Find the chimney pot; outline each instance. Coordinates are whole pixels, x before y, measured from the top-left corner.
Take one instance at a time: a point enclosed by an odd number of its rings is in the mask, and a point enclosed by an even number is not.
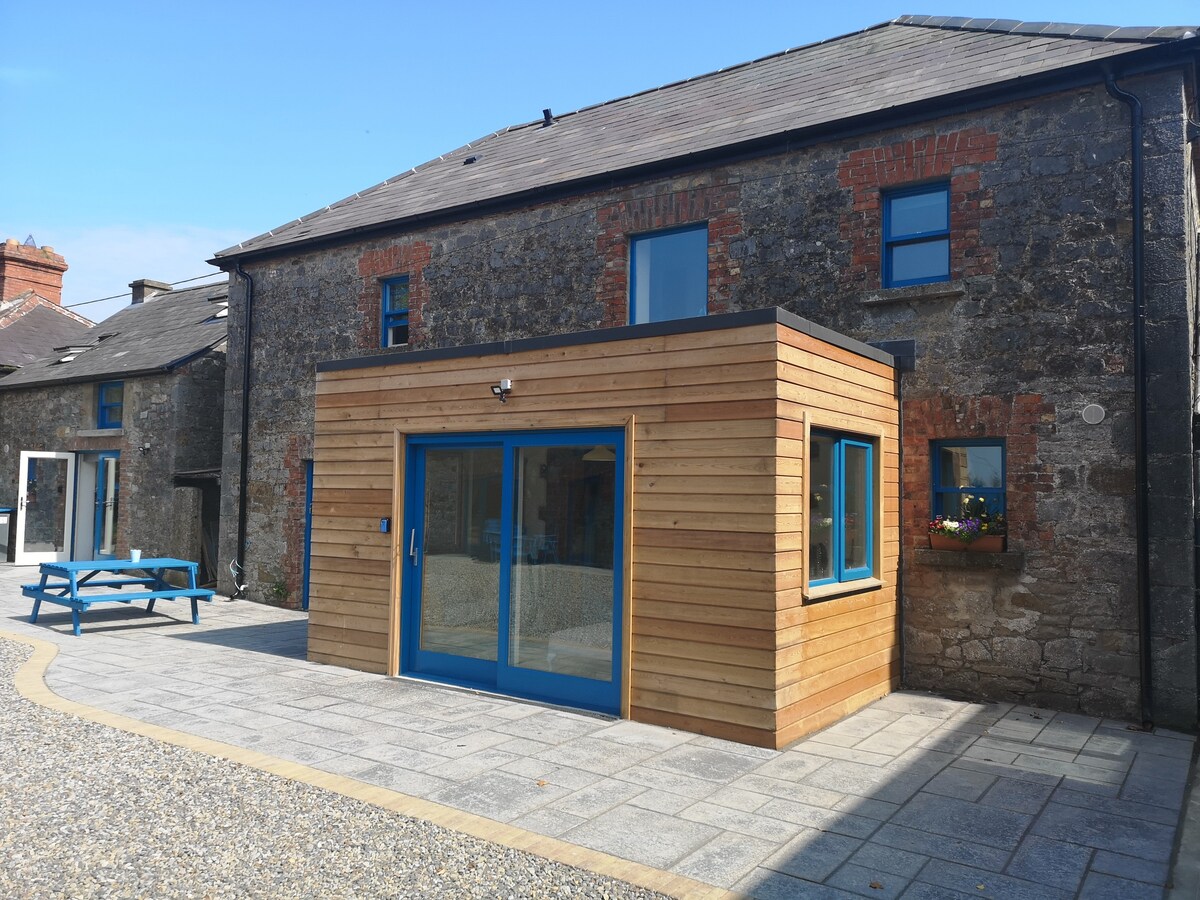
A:
[[[53,304],[61,304],[62,278],[68,267],[64,258],[55,252],[52,247],[37,247],[35,243],[21,243],[18,239],[9,237],[0,248],[0,301],[5,301],[31,290]]]

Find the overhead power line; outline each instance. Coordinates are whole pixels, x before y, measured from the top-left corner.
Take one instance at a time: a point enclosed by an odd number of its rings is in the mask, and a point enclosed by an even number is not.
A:
[[[120,299],[132,296],[132,292],[125,292],[125,293],[69,304],[63,304],[63,308],[73,308],[97,303],[115,299]],[[172,287],[204,279],[226,277],[223,272],[219,274],[206,274],[170,283]]]

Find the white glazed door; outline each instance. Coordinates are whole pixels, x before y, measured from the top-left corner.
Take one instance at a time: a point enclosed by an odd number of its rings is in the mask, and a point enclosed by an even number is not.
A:
[[[72,516],[74,503],[75,455],[70,453],[34,451],[21,451],[17,507],[14,563],[28,565],[69,560],[71,555]]]

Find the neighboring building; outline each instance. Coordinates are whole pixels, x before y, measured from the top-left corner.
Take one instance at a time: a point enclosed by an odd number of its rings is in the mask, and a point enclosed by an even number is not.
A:
[[[379,671],[403,671],[546,696],[506,673],[523,626],[519,572],[565,559],[556,521],[576,523],[570,564],[586,566],[609,491],[602,479],[574,489],[569,514],[535,499],[533,515],[514,496],[523,446],[566,424],[631,434],[632,457],[615,461],[630,489],[623,526],[630,571],[612,641],[627,716],[771,744],[874,699],[894,684],[1196,728],[1197,664],[1193,449],[1197,280],[1197,36],[1192,28],[1131,29],[907,16],[870,29],[489,136],[216,256],[232,277],[221,559],[241,561],[246,596],[259,600],[311,598],[310,658]],[[796,382],[782,364],[756,370],[728,326],[669,321],[778,307],[832,330],[828,347],[791,350],[788,363],[820,366],[839,390]],[[514,558],[498,575],[465,582],[462,591],[498,597],[487,616],[447,606],[431,622],[425,556],[454,551],[472,561]],[[1005,553],[956,553],[929,549],[928,519],[983,510],[1009,519]],[[881,342],[901,359],[899,430],[878,400],[887,378],[831,348]],[[459,628],[459,649],[425,655],[426,627]],[[568,479],[587,470],[567,459],[537,462],[536,473]],[[666,354],[650,372],[621,366],[629,353]],[[483,417],[477,395],[490,386],[505,402]],[[789,433],[760,431],[766,401]],[[504,450],[498,463],[469,456],[481,441]],[[686,384],[683,410],[652,398]],[[460,460],[429,460],[435,434]],[[766,495],[746,470],[778,479]],[[682,346],[721,347],[720,362]],[[782,399],[820,413],[792,418]],[[747,451],[737,439],[757,435],[767,442]],[[710,496],[736,495],[714,512]]]
[[[11,237],[0,248],[0,376],[52,352],[53,348],[79,339],[95,323],[61,306],[62,275],[68,267],[64,259],[49,246],[37,247],[31,236],[23,245]]]
[[[17,509],[10,542],[17,564],[124,556],[132,546],[149,556],[170,556],[202,561],[209,580],[214,579],[219,518],[219,475],[227,301],[226,284],[173,291],[167,284],[145,280],[132,283],[133,303],[58,351],[0,379],[0,504]]]

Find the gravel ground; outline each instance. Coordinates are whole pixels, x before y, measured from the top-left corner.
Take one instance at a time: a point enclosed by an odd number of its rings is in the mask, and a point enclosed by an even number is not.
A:
[[[82,720],[32,704],[15,693],[12,675],[31,652],[22,644],[0,641],[0,896],[15,898],[226,898],[523,897],[654,898],[662,895],[416,820],[244,766]]]

